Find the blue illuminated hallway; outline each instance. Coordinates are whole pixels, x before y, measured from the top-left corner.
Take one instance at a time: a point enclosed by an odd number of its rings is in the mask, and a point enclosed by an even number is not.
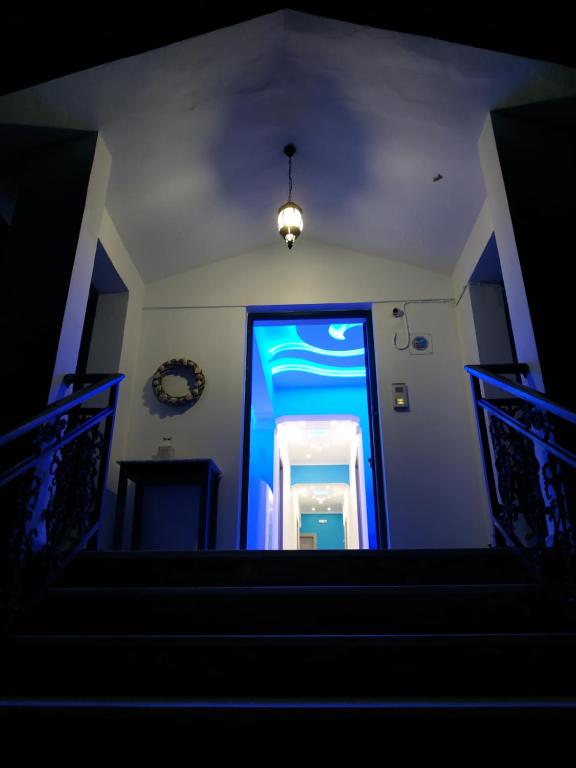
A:
[[[320,549],[374,549],[386,545],[383,502],[375,503],[384,496],[378,490],[379,452],[373,449],[379,442],[377,419],[371,424],[369,414],[377,409],[369,407],[371,374],[371,338],[368,312],[345,317],[320,315],[269,315],[252,317],[247,382],[247,433],[244,460],[244,522],[247,549],[275,550]],[[313,515],[319,520],[316,532],[309,529]],[[341,534],[333,535],[340,525]]]

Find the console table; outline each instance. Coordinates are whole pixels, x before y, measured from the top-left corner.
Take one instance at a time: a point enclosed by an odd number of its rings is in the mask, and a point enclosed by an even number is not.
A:
[[[217,497],[221,472],[212,459],[186,459],[184,460],[153,460],[121,461],[116,510],[115,545],[117,549],[122,548],[122,542],[126,520],[126,503],[129,479],[135,483],[135,490],[131,538],[132,549],[148,548],[142,534],[146,528],[146,519],[145,496],[155,487],[195,486],[193,502],[190,509],[178,510],[181,515],[184,511],[184,520],[189,513],[191,523],[197,524],[197,541],[193,542],[197,546],[185,546],[167,547],[178,549],[214,549],[216,541]],[[161,521],[163,516],[168,526],[172,505],[167,495],[166,510],[155,511],[156,519]],[[154,535],[147,531],[145,538]],[[197,521],[192,518],[197,514]],[[185,535],[181,540],[186,541]]]

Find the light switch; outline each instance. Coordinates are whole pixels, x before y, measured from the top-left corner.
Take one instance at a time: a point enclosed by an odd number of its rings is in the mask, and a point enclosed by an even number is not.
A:
[[[393,409],[399,411],[405,411],[409,410],[409,403],[407,385],[404,383],[392,383],[393,403]]]

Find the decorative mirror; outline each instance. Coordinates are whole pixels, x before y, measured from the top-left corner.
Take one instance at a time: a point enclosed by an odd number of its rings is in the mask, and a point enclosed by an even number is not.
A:
[[[159,401],[169,406],[190,406],[195,404],[201,396],[205,386],[205,377],[200,367],[194,361],[183,358],[169,360],[160,365],[153,375],[152,382],[153,391]],[[169,377],[177,376],[187,380],[187,393],[181,394],[170,390],[170,384]]]

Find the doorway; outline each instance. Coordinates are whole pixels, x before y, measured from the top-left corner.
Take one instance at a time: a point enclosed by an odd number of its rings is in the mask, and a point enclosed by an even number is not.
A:
[[[76,373],[81,374],[119,371],[129,294],[128,289],[112,263],[101,242],[98,241],[77,364]]]
[[[251,549],[289,550],[308,549],[375,549],[386,547],[386,529],[372,335],[370,312],[249,313],[241,527],[241,547]]]

